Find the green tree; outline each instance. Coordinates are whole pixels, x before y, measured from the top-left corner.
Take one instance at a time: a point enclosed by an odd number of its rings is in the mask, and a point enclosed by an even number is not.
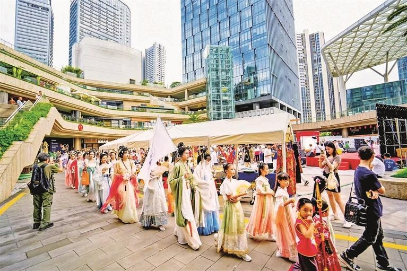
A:
[[[150,82],[146,79],[145,79],[140,83],[144,86],[145,86]]]
[[[66,73],[68,72],[75,73],[79,79],[80,77],[83,72],[80,68],[73,67],[68,65],[69,66],[66,66],[62,67],[61,72]]]
[[[196,113],[192,113],[194,114],[189,115],[189,119],[184,121],[183,120],[183,124],[194,123],[202,122],[206,120],[202,119],[200,115]]]
[[[407,23],[407,5],[400,5],[402,6],[398,6],[387,18],[387,21],[390,22],[394,21],[391,25],[386,28],[383,33],[386,33],[394,29],[399,27],[404,24]],[[402,36],[405,37],[407,36],[407,31],[405,32],[404,32]]]
[[[173,88],[178,86],[182,84],[178,81],[174,81],[176,82],[172,82],[170,86],[170,88]]]
[[[320,137],[329,136],[333,135],[332,134],[331,132],[320,132]]]

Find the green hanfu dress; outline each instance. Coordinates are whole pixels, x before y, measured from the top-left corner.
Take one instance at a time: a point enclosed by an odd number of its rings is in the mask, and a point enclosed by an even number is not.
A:
[[[169,176],[169,182],[175,201],[175,218],[176,222],[174,234],[178,237],[178,242],[181,244],[188,244],[192,249],[197,250],[202,244],[199,237],[194,216],[192,205],[192,192],[191,183],[193,183],[192,173],[185,162],[185,164],[180,161],[175,164],[175,165]],[[192,179],[185,179],[184,177],[185,173],[189,173]]]

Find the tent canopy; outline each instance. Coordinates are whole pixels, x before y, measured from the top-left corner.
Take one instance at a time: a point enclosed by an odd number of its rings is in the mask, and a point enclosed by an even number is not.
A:
[[[181,125],[173,126],[168,128],[168,132],[175,145],[182,141],[185,145],[194,146],[206,145],[243,144],[276,143],[283,143],[285,140],[285,135],[291,119],[295,119],[294,115],[284,112],[274,114],[247,118],[223,120],[205,122]],[[153,130],[149,130],[121,139],[118,144],[113,141],[102,146],[101,149],[109,149],[116,148],[120,145],[125,145],[130,148],[141,147],[148,148],[150,139],[153,137]]]

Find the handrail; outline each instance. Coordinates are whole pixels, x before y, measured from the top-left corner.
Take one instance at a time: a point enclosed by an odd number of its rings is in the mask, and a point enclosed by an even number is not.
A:
[[[30,109],[30,112],[32,108],[38,103],[40,103],[38,102],[42,99],[42,95],[40,96],[37,97],[37,98]]]
[[[23,108],[26,105],[27,101],[25,101],[22,106],[19,106],[6,120],[3,124],[3,127],[7,125],[7,123],[11,121]]]

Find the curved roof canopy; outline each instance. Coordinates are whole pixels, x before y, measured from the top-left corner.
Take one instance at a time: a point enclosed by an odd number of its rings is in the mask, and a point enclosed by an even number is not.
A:
[[[407,30],[407,23],[397,27],[385,33],[384,33],[387,28],[394,23],[403,18],[407,18],[407,11],[402,12],[389,22],[387,17],[400,6],[407,5],[407,0],[388,0],[341,33],[325,44],[322,50],[328,66],[333,76],[345,75],[386,63],[390,61],[396,60],[407,55],[407,44],[404,34]]]

